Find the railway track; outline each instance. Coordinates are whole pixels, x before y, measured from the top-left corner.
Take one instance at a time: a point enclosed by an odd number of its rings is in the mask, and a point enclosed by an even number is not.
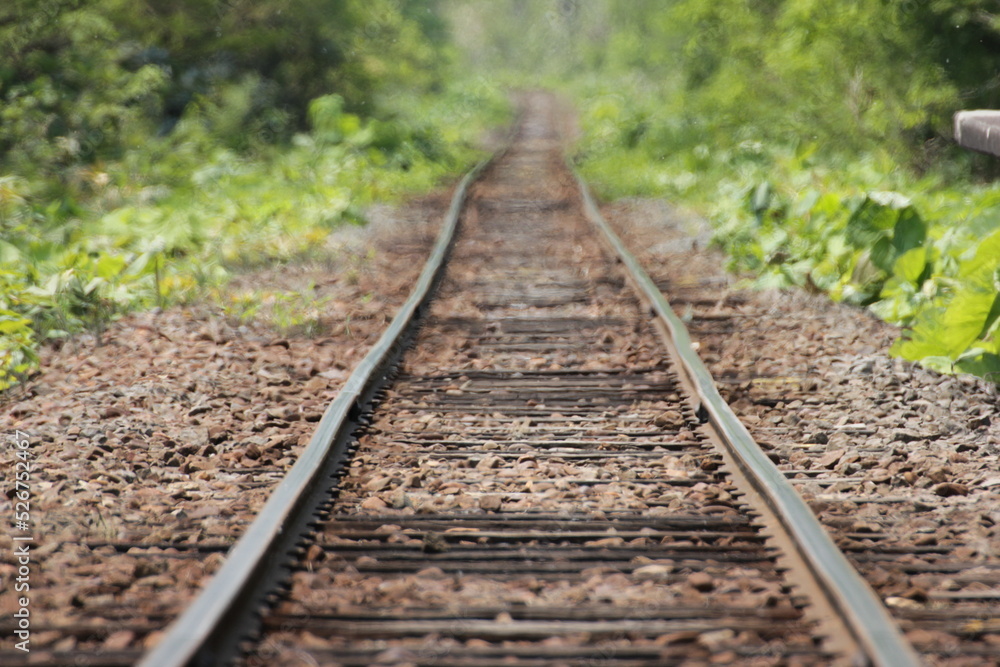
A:
[[[743,661],[758,664],[845,664],[868,659],[883,665],[918,662],[878,604],[774,469],[726,410],[662,298],[629,257],[614,262],[615,240],[593,225],[595,212],[562,162],[551,110],[536,97],[507,153],[486,168],[463,203],[461,190],[431,263],[450,255],[445,269],[428,268],[410,304],[366,362],[375,380],[349,383],[313,439],[334,452],[296,466],[316,474],[281,486],[208,590],[141,665],[214,664],[235,650],[239,664],[423,665],[668,664]],[[287,535],[273,553],[267,542],[280,532]],[[447,239],[461,212],[462,226],[454,242]],[[246,576],[266,585],[248,591]]]
[[[163,635],[160,630],[179,613],[178,598],[165,589],[161,606],[132,613],[127,594],[102,593],[100,619],[58,630],[77,639],[66,646],[10,664],[165,665],[485,665],[922,664],[886,611],[716,392],[683,327],[651,280],[601,219],[584,187],[564,165],[550,101],[532,96],[509,149],[460,185],[443,231],[412,296],[326,412],[308,448],[234,548],[226,541],[103,545],[94,558],[123,559],[122,568],[145,567],[197,581],[227,559],[199,599]],[[900,615],[904,629],[978,625],[962,646],[920,645],[929,664],[990,664],[996,652],[979,640],[995,615],[963,597],[957,621],[947,621],[948,609]],[[850,548],[851,560],[868,574],[924,566]],[[837,538],[865,546],[873,537],[845,530]]]

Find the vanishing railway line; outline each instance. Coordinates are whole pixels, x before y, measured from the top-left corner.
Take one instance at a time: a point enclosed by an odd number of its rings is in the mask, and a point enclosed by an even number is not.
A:
[[[137,649],[53,652],[49,664],[213,665],[232,660],[243,665],[644,665],[734,663],[761,665],[921,664],[886,611],[716,393],[683,328],[651,281],[610,232],[563,162],[550,104],[533,97],[509,149],[460,187],[442,235],[413,296],[323,417],[312,443],[201,596],[144,657]],[[162,616],[128,619],[127,603],[120,605],[121,630],[146,637],[171,618],[167,599]],[[199,544],[171,551],[164,567],[178,568],[210,557],[224,545]],[[964,655],[988,665],[989,651],[976,644]]]
[[[759,483],[736,480],[734,456],[712,441],[727,429],[705,397],[692,392],[698,371],[671,357],[657,332],[656,304],[636,294],[581,211],[575,184],[562,162],[552,120],[538,107],[525,117],[514,145],[475,183],[435,299],[425,306],[420,330],[390,382],[368,388],[376,404],[369,414],[355,415],[351,436],[333,436],[354,458],[332,474],[341,479],[333,498],[321,497],[296,550],[294,570],[279,592],[271,592],[259,635],[252,643],[232,632],[209,633],[193,658],[208,664],[238,643],[243,664],[587,664],[596,659],[612,664],[653,664],[718,659],[828,664],[868,654],[887,664],[909,664],[911,654],[890,625],[866,588],[844,594],[825,578],[845,576],[807,572],[821,566],[772,537],[786,532],[781,520],[763,518],[766,506],[746,499]],[[182,626],[144,664],[182,663],[189,658],[171,644],[185,636]],[[852,604],[846,619],[835,610]]]

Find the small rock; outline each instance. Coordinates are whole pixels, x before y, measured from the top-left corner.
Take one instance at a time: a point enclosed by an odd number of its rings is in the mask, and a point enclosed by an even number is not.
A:
[[[874,484],[882,484],[890,482],[892,478],[892,476],[889,471],[883,468],[875,468],[870,471],[869,478]]]
[[[404,647],[393,647],[383,651],[375,656],[372,664],[381,665],[388,665],[393,664],[406,665],[417,664],[418,657],[416,653]]]
[[[857,521],[852,524],[852,531],[856,533],[877,533],[881,531],[881,527],[877,524],[863,521]]]
[[[927,436],[921,434],[911,430],[905,429],[897,429],[892,432],[890,442],[905,442],[903,443],[918,441],[927,439]]]
[[[617,537],[610,537],[586,542],[586,546],[593,547],[619,547],[624,546],[625,542],[623,538]]]
[[[305,382],[302,387],[305,392],[313,394],[317,393],[327,388],[329,384],[328,380],[318,375]]]
[[[948,497],[961,495],[963,496],[968,495],[969,489],[966,485],[958,483],[941,483],[934,487],[933,491],[937,495],[943,497]]]
[[[927,478],[936,483],[943,483],[953,474],[951,469],[947,467],[941,467],[939,466],[928,470],[925,474]]]
[[[52,645],[52,650],[56,652],[71,652],[76,648],[77,642],[76,637],[67,637],[58,641]]]
[[[141,559],[136,561],[133,571],[133,577],[136,579],[162,574],[168,570],[168,563],[164,560],[153,560]]]
[[[928,593],[925,589],[915,586],[910,588],[903,593],[902,597],[922,603],[928,602]]]
[[[487,455],[476,464],[476,470],[483,471],[498,468],[503,465],[503,459],[498,456],[492,455]]]
[[[696,590],[700,592],[709,592],[715,589],[715,583],[712,576],[704,572],[696,572],[688,577],[688,583]]]
[[[810,444],[829,444],[829,436],[825,432],[821,431],[809,436],[805,439],[805,443]]]
[[[503,504],[501,495],[495,494],[491,494],[489,495],[480,496],[478,503],[481,510],[492,512],[496,512],[501,510]]]
[[[817,467],[820,467],[832,470],[837,464],[847,451],[843,449],[839,449],[827,453],[821,456],[816,462]]]
[[[736,633],[731,629],[724,629],[705,632],[699,634],[697,641],[703,646],[713,651],[717,650],[727,643],[732,641],[736,637]]]
[[[380,498],[375,496],[373,496],[366,499],[360,503],[360,508],[367,510],[382,510],[388,507],[387,503]]]
[[[653,423],[657,426],[662,427],[675,427],[683,425],[685,422],[683,415],[679,411],[669,410],[659,414],[653,419]]]
[[[273,436],[266,442],[265,447],[268,450],[285,451],[298,445],[298,439],[297,435],[283,434]]]
[[[671,646],[679,644],[685,644],[692,643],[698,640],[699,634],[695,631],[682,631],[663,635],[654,640],[654,646]]]
[[[674,569],[671,565],[659,563],[652,563],[654,564],[645,565],[632,571],[631,576],[640,580],[665,580]]]
[[[307,631],[298,635],[296,640],[298,644],[307,650],[327,650],[332,646],[330,641],[317,636]]]
[[[906,637],[909,642],[918,648],[934,646],[939,647],[957,646],[959,642],[955,636],[940,631],[923,629],[918,628],[906,632]]]
[[[424,475],[423,473],[413,473],[405,477],[400,485],[401,487],[418,489],[422,487]]]
[[[393,485],[396,480],[390,477],[382,476],[371,480],[364,484],[365,489],[371,492],[377,492],[382,491]]]
[[[398,489],[391,495],[391,506],[393,509],[400,510],[413,506],[412,500],[410,498],[402,489]]]
[[[135,633],[128,630],[121,630],[111,634],[102,644],[102,648],[109,651],[119,651],[128,648],[135,640]]]
[[[983,429],[989,427],[991,423],[991,419],[989,415],[983,415],[976,418],[970,419],[968,423],[968,427],[973,430]]]
[[[229,431],[224,427],[216,425],[208,427],[208,439],[211,444],[219,444],[224,441],[229,437]]]
[[[924,606],[916,601],[908,598],[897,596],[893,596],[885,599],[885,603],[888,607],[900,609],[909,609],[913,610],[920,609]]]
[[[867,359],[869,360],[860,360],[851,367],[851,372],[857,374],[873,374],[875,364],[873,360]]]
[[[440,533],[429,532],[424,535],[422,542],[422,550],[427,553],[443,553],[449,550],[449,546],[444,538]]]

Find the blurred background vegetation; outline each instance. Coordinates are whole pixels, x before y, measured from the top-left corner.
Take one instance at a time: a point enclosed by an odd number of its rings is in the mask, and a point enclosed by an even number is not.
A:
[[[604,197],[663,196],[708,216],[733,268],[768,287],[802,286],[866,308],[906,328],[894,351],[939,369],[1000,377],[1000,189],[991,183],[996,161],[959,150],[951,142],[951,115],[961,108],[998,107],[1000,87],[1000,15],[988,0],[858,0],[842,3],[793,0],[34,0],[8,0],[0,10],[0,360],[0,386],[14,382],[35,367],[37,345],[89,328],[96,336],[116,313],[189,299],[244,267],[320,253],[330,228],[361,220],[369,202],[425,190],[477,160],[476,137],[509,116],[502,87],[548,86],[576,100],[581,124],[573,159]]]
[[[992,183],[997,159],[961,151],[952,141],[952,114],[960,109],[1000,107],[1000,16],[996,3],[980,0],[856,0],[840,3],[799,0],[495,0],[487,4],[468,1],[453,8],[457,38],[471,64],[517,86],[542,81],[571,95],[580,110],[581,132],[574,160],[604,197],[662,196],[700,211],[714,223],[716,243],[729,254],[730,266],[766,287],[801,286],[872,310],[876,315],[905,328],[893,352],[946,372],[961,371],[1000,379],[1000,189]]]
[[[0,296],[0,389],[16,382],[37,366],[37,346],[87,329],[99,339],[109,319],[134,308],[161,306],[195,297],[244,267],[321,255],[330,229],[346,222],[361,222],[366,204],[428,189],[479,159],[479,133],[507,119],[507,103],[498,88],[459,76],[445,18],[437,0],[9,0],[0,7]]]

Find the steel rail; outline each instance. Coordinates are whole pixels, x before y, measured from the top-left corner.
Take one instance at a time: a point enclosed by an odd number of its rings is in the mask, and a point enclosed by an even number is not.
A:
[[[717,390],[711,374],[694,350],[690,335],[681,319],[673,311],[669,303],[641,265],[602,216],[584,180],[573,170],[583,201],[586,215],[601,232],[652,309],[670,333],[683,371],[691,382],[710,422],[754,489],[775,514],[832,606],[842,614],[850,631],[873,665],[880,667],[912,667],[922,665],[922,660],[904,637],[878,597],[850,564],[808,507],[782,473],[766,455]]]
[[[348,446],[354,422],[384,382],[412,336],[412,324],[420,316],[438,281],[453,242],[470,186],[492,162],[505,152],[510,143],[509,136],[505,146],[492,156],[476,165],[458,184],[435,245],[409,297],[378,341],[357,366],[324,414],[307,446],[291,469],[275,489],[257,517],[230,551],[224,564],[190,606],[167,629],[165,636],[138,663],[139,667],[213,667],[222,664],[232,656],[243,636],[239,631],[256,613],[271,584],[277,582],[295,546],[287,536],[299,536],[306,530],[316,506],[330,489],[323,484],[337,475],[348,454]]]

